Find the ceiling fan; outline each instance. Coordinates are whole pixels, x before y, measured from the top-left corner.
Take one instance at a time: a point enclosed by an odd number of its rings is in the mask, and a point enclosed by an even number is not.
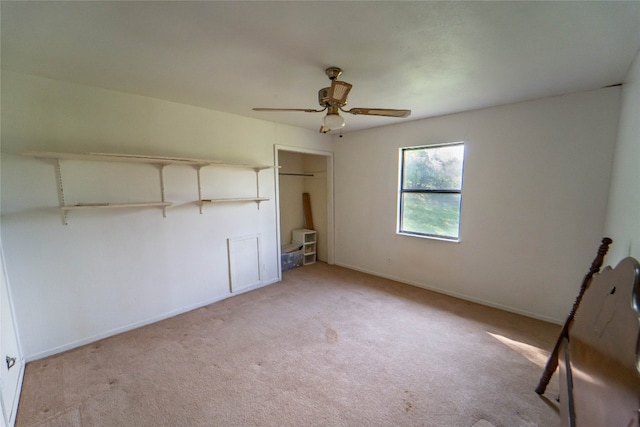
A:
[[[411,110],[397,109],[367,108],[352,108],[348,110],[343,109],[347,103],[347,97],[353,85],[343,81],[337,80],[342,73],[341,69],[337,67],[328,67],[325,72],[331,82],[331,86],[320,89],[318,93],[318,101],[322,109],[277,108],[253,108],[254,111],[290,111],[313,112],[322,112],[326,110],[327,113],[322,122],[320,132],[324,133],[344,127],[345,123],[344,119],[340,116],[339,111],[356,115],[366,115],[405,118],[411,114]]]

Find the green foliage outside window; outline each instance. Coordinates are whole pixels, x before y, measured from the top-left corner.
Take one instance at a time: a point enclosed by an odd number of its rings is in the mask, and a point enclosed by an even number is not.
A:
[[[459,230],[464,152],[464,145],[460,143],[449,145],[401,149],[402,162],[401,173],[399,232],[403,233],[438,237],[455,240],[459,239]]]

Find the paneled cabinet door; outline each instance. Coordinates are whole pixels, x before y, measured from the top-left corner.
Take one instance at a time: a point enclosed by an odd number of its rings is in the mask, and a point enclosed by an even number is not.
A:
[[[3,421],[2,425],[13,426],[15,422],[16,412],[17,408],[18,392],[23,371],[23,360],[19,350],[14,320],[11,308],[10,295],[8,290],[4,268],[4,262],[0,246],[0,319],[1,323],[0,330],[0,385],[2,389],[1,404],[2,402]]]

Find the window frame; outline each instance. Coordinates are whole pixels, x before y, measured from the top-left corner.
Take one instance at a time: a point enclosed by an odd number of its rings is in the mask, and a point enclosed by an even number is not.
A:
[[[399,170],[397,216],[396,233],[400,235],[452,242],[460,242],[461,221],[462,207],[462,195],[464,184],[465,143],[465,141],[459,141],[455,142],[403,147],[399,147]],[[463,146],[463,153],[462,166],[460,180],[460,190],[442,189],[404,189],[405,159],[405,151],[432,149],[441,148],[450,146]],[[458,236],[449,236],[402,230],[404,194],[460,194],[460,201],[458,211]]]

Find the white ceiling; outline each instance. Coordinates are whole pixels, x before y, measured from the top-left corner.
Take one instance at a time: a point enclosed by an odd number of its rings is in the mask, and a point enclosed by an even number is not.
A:
[[[317,108],[317,90],[329,84],[323,70],[330,65],[344,69],[341,79],[353,84],[348,107],[366,107],[411,109],[414,113],[407,119],[347,116],[344,132],[478,108],[603,87],[621,83],[640,45],[640,2],[418,2],[330,1],[88,2],[1,2],[2,69],[148,96],[318,130],[323,114],[296,112],[285,113],[253,112],[251,107]]]

